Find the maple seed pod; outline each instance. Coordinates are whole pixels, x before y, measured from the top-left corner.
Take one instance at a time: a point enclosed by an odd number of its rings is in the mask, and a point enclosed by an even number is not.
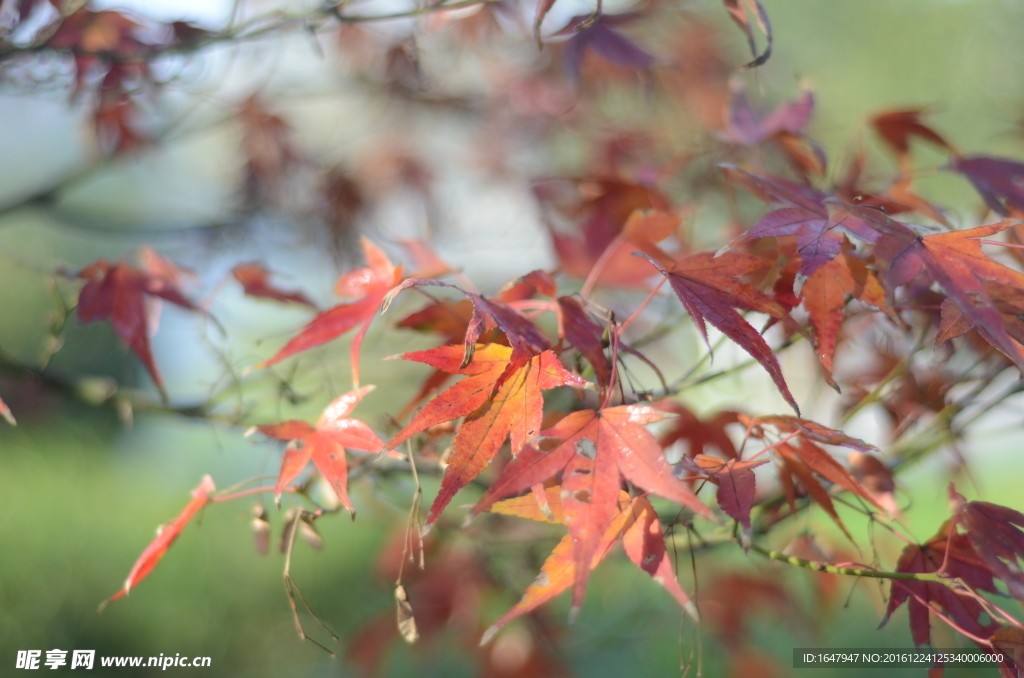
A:
[[[412,608],[405,589],[403,585],[397,585],[395,591],[397,622],[398,631],[404,640],[408,643],[415,643],[418,639],[418,632]]]
[[[279,552],[283,554],[287,552],[289,543],[292,539],[292,534],[296,526],[296,515],[297,509],[292,508],[285,512],[284,517],[284,523],[279,544]]]
[[[322,550],[324,547],[324,540],[310,518],[304,514],[300,520],[299,526],[300,534],[309,545],[316,550]]]
[[[252,506],[252,511],[254,518],[251,523],[251,527],[253,531],[256,550],[259,555],[267,555],[269,551],[270,536],[271,528],[266,509],[261,503],[257,503]]]

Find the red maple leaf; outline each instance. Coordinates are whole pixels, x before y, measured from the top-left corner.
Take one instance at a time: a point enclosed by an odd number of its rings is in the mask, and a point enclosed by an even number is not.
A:
[[[348,467],[345,452],[346,447],[374,453],[383,447],[383,442],[365,423],[347,416],[374,386],[365,386],[337,397],[323,412],[315,427],[303,421],[291,420],[278,424],[256,426],[259,431],[272,438],[288,441],[301,441],[301,446],[288,446],[282,460],[282,464],[274,491],[275,499],[280,504],[280,497],[285,487],[297,477],[311,461],[334,490],[339,500],[354,516],[355,511],[347,492]]]
[[[123,339],[142,361],[159,389],[163,392],[163,381],[152,356],[149,337],[149,321],[151,313],[147,306],[147,298],[158,297],[187,309],[200,310],[185,297],[177,286],[177,280],[158,274],[147,273],[124,262],[111,263],[104,259],[100,259],[78,272],[77,277],[87,281],[80,293],[76,313],[79,322],[88,323],[108,319],[116,333]]]
[[[616,513],[600,537],[595,549],[584,570],[588,571],[597,567],[621,537],[624,548],[630,560],[664,587],[695,621],[699,621],[697,608],[680,586],[668,555],[658,515],[648,499],[641,496],[630,498],[626,492],[619,491],[615,507]],[[578,565],[574,545],[574,537],[570,531],[555,547],[542,566],[541,572],[534,583],[528,587],[521,600],[491,625],[484,634],[480,644],[486,644],[508,622],[535,609],[571,587],[578,579]],[[561,523],[565,521],[568,509],[562,486],[554,486],[544,490],[545,506],[541,506],[534,494],[499,502],[490,507],[491,512],[522,517],[544,522]]]
[[[231,271],[232,275],[243,287],[245,294],[253,297],[300,304],[316,309],[318,307],[303,292],[295,290],[282,290],[270,282],[270,273],[261,264],[254,262],[237,264]]]
[[[747,530],[751,530],[750,512],[753,504],[756,487],[754,474],[752,469],[763,464],[768,463],[770,459],[743,461],[736,459],[723,460],[709,455],[698,454],[693,459],[693,463],[697,470],[705,475],[718,487],[716,498],[719,505],[726,514],[738,522]]]
[[[809,186],[794,183],[775,177],[768,178],[759,176],[728,164],[721,164],[726,177],[736,181],[766,202],[786,205],[786,207],[770,212],[757,221],[747,232],[729,243],[728,248],[736,248],[762,238],[770,237],[795,236],[801,262],[795,288],[799,292],[802,282],[816,270],[834,258],[842,249],[843,235],[829,215],[828,208],[822,203],[828,195]]]
[[[568,275],[582,279],[587,277],[600,260],[601,268],[593,281],[595,285],[641,287],[651,275],[642,263],[630,255],[638,246],[621,237],[628,221],[638,210],[667,210],[669,205],[666,199],[653,188],[612,178],[577,181],[581,199],[570,203],[561,210],[565,218],[582,218],[579,236],[565,234],[551,229],[554,250],[562,271]]]
[[[740,414],[740,420],[746,424],[754,437],[765,439],[761,426],[772,426],[781,433],[792,434],[789,440],[776,443],[774,449],[780,464],[780,482],[791,509],[795,512],[795,478],[817,504],[821,506],[851,541],[853,540],[838,515],[828,491],[814,476],[819,477],[852,493],[877,508],[883,508],[872,493],[868,492],[855,477],[818,444],[843,446],[859,451],[866,451],[873,448],[862,441],[812,421],[790,416],[772,416],[752,418]]]
[[[385,296],[402,279],[402,268],[394,266],[385,253],[365,237],[361,243],[367,265],[342,275],[336,282],[335,291],[342,298],[358,298],[354,302],[337,305],[319,314],[309,322],[303,330],[271,358],[259,364],[258,367],[266,367],[277,363],[293,355],[328,342],[357,327],[361,326],[350,347],[354,386],[359,386],[359,353],[362,340]]]
[[[667,399],[652,403],[656,408],[675,415],[669,423],[669,429],[659,438],[659,444],[665,449],[679,441],[685,442],[688,455],[692,457],[702,453],[729,458],[737,458],[738,454],[734,444],[726,431],[726,426],[738,422],[738,412],[724,410],[704,419],[698,418],[690,409],[675,401]]]
[[[400,320],[396,326],[415,330],[432,332],[442,335],[448,344],[461,343],[470,333],[470,327],[477,315],[476,304],[470,297],[456,302],[444,299],[439,299]],[[511,304],[531,298],[537,292],[555,297],[556,289],[554,281],[548,273],[541,271],[533,271],[506,284],[497,294],[496,301],[502,304]],[[444,385],[452,373],[438,369],[424,380],[418,392],[396,417],[400,420],[405,418],[414,408],[434,391]],[[495,343],[509,345],[507,337],[496,322],[493,327],[482,332],[474,341],[479,344]],[[442,268],[430,263],[428,258],[426,272],[445,273],[451,271],[447,268]],[[503,316],[514,318],[515,311],[511,307]]]
[[[885,142],[897,155],[903,164],[909,153],[911,139],[916,138],[923,140],[949,151],[953,151],[951,145],[939,134],[925,124],[921,119],[926,110],[918,108],[887,111],[876,115],[871,119],[870,123]]]
[[[649,406],[624,405],[616,407],[573,412],[539,435],[553,445],[550,451],[527,444],[504,469],[471,512],[475,514],[488,510],[493,503],[505,497],[520,493],[561,472],[565,519],[572,537],[573,560],[576,565],[573,588],[573,608],[577,611],[582,600],[591,562],[599,550],[602,538],[618,513],[617,502],[622,481],[626,479],[643,489],[677,502],[704,516],[711,513],[683,481],[674,477],[672,468],[665,459],[656,439],[643,426],[664,419],[664,414]]]
[[[449,373],[465,375],[464,379],[432,399],[408,425],[386,444],[386,449],[393,449],[413,436],[435,425],[465,416],[465,420],[457,431],[440,490],[429,511],[425,524],[431,525],[459,490],[478,476],[496,455],[506,440],[510,438],[512,452],[517,453],[525,441],[540,429],[543,412],[542,391],[564,385],[583,386],[588,382],[566,371],[552,351],[544,351],[517,368],[502,381],[513,355],[513,348],[495,344],[487,344],[476,347],[469,365],[462,366],[463,348],[459,346],[444,346],[425,351],[403,354],[402,359],[422,362]]]
[[[198,511],[211,501],[210,494],[216,490],[212,476],[206,475],[202,479],[198,487],[192,491],[192,499],[175,519],[160,528],[156,537],[146,548],[133,565],[123,587],[101,604],[100,609],[126,595],[146,577],[150,574],[185,527]]]

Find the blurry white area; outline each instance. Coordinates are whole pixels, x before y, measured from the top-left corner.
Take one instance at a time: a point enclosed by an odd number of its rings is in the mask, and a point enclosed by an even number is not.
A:
[[[225,26],[230,19],[234,2],[230,0],[93,0],[90,5],[96,10],[105,9],[126,10],[162,22],[167,22],[183,20],[207,29],[215,29]]]
[[[91,4],[95,9],[116,9],[125,10],[162,22],[183,20],[211,30],[223,27],[230,21],[236,4],[238,4],[237,16],[249,18],[277,10],[295,14],[311,11],[325,3],[317,1],[243,0],[236,2],[230,0],[93,0]],[[552,6],[544,21],[543,29],[546,34],[557,32],[574,16],[588,15],[594,12],[596,5],[595,0],[560,0]],[[354,15],[396,13],[415,7],[415,3],[408,0],[364,0],[349,5],[346,11]],[[630,11],[636,4],[634,0],[604,0],[601,10],[609,15]],[[532,25],[536,2],[522,2],[521,14]],[[412,22],[401,20],[391,24],[405,24],[407,31]]]
[[[0,171],[0,205],[16,202],[37,193],[41,188],[56,184],[82,164],[85,154],[78,124],[82,116],[80,109],[69,105],[66,92],[62,92],[58,95],[27,93],[0,97],[0,157],[4,158],[4,166]]]

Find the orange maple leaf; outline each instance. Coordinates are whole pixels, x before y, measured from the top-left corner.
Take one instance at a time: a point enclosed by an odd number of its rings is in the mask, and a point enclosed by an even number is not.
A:
[[[620,490],[615,505],[616,514],[601,535],[585,570],[589,571],[597,567],[621,537],[626,554],[640,568],[666,589],[695,621],[699,620],[696,607],[680,586],[668,555],[658,515],[647,498],[640,496],[631,498],[626,492]],[[491,625],[482,636],[481,645],[488,643],[501,628],[512,620],[535,609],[571,587],[578,578],[573,536],[570,531],[555,547],[543,565],[539,576],[528,588],[520,601]],[[532,494],[499,502],[490,507],[491,512],[522,517],[538,521],[560,523],[566,519],[565,493],[560,485],[544,490],[545,506],[541,506],[536,496]]]
[[[550,349],[534,356],[501,381],[515,352],[513,348],[496,344],[476,345],[470,364],[461,367],[464,351],[463,346],[444,346],[425,351],[403,354],[401,358],[425,363],[445,372],[466,375],[464,379],[438,395],[425,406],[408,425],[386,444],[386,449],[393,449],[416,434],[438,424],[467,416],[456,434],[439,493],[427,514],[426,525],[432,525],[457,492],[482,472],[509,438],[514,453],[520,449],[525,441],[540,429],[543,412],[542,391],[564,385],[585,386],[587,382],[567,371]]]

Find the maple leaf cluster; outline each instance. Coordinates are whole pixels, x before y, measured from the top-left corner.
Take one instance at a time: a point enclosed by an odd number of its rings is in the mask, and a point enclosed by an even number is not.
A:
[[[190,521],[211,505],[247,497],[270,497],[284,514],[281,535],[286,589],[301,637],[297,600],[311,613],[289,572],[296,535],[322,547],[316,522],[342,510],[379,507],[378,484],[398,477],[414,488],[407,520],[379,562],[381,578],[393,586],[397,615],[368,620],[347,655],[369,673],[380,672],[386,647],[394,640],[436,639],[452,628],[484,675],[563,675],[569,672],[541,641],[560,635],[542,608],[569,591],[569,620],[581,614],[591,573],[618,547],[672,599],[688,623],[704,624],[730,652],[735,675],[772,674],[772,662],[747,641],[749,618],[763,610],[782,616],[799,605],[783,583],[740,570],[717,572],[707,590],[697,591],[697,554],[725,546],[822,575],[891,579],[883,625],[905,605],[915,645],[930,645],[932,623],[942,622],[985,649],[1015,648],[1000,668],[1010,677],[1020,664],[1021,623],[1001,600],[1024,602],[1024,514],[951,492],[952,517],[923,545],[902,534],[904,499],[896,475],[911,462],[946,447],[958,452],[971,423],[1019,391],[1024,364],[1024,274],[1017,240],[1024,236],[1024,162],[962,152],[929,125],[924,108],[885,110],[869,119],[877,144],[895,159],[896,172],[886,186],[873,181],[863,143],[837,168],[808,132],[816,105],[810,86],[769,112],[760,111],[712,45],[685,57],[693,68],[630,37],[630,28],[656,11],[575,16],[556,32],[543,31],[555,0],[541,0],[533,16],[532,37],[556,58],[529,78],[492,97],[497,128],[507,116],[547,133],[584,117],[599,85],[633,78],[665,88],[707,127],[700,149],[663,148],[657,129],[610,133],[598,142],[586,170],[575,176],[534,177],[534,196],[555,265],[523,273],[489,294],[435,252],[430,238],[397,242],[363,235],[357,242],[361,263],[340,273],[328,306],[259,261],[237,261],[224,281],[258,303],[289,305],[307,319],[274,354],[248,364],[235,385],[274,381],[285,392],[292,374],[321,369],[312,356],[333,358],[346,337],[349,374],[314,423],[252,408],[227,420],[284,447],[273,483],[218,492],[206,475],[181,513],[161,529],[107,603],[123,598],[150,574]],[[429,211],[435,207],[432,172],[411,152],[384,150],[356,170],[319,164],[301,150],[290,122],[255,93],[235,106],[244,158],[244,208],[286,208],[289,183],[316,172],[317,211],[339,240],[351,242],[359,216],[397,191],[415,194]],[[33,38],[32,48],[69,55],[74,65],[74,92],[95,95],[94,123],[112,152],[129,152],[150,141],[134,127],[139,83],[153,86],[152,59],[226,38],[176,22],[157,37],[125,13],[24,0],[13,4],[19,22],[50,5],[60,14]],[[134,262],[100,259],[67,276],[79,285],[74,314],[81,323],[107,321],[160,391],[162,410],[225,421],[216,398],[198,408],[178,408],[167,393],[150,342],[164,301],[212,320],[212,297],[196,300],[202,277],[145,247]],[[438,106],[471,107],[431,91],[413,39],[374,51],[340,6],[324,6],[308,23],[313,33],[334,20],[347,48],[393,95]],[[387,403],[362,379],[363,343],[374,325],[427,347],[388,358],[409,363],[409,401]],[[923,145],[947,158],[941,168],[970,182],[987,211],[967,228],[954,228],[953,213],[921,195],[915,161]],[[549,536],[561,535],[526,591],[496,576],[482,536]],[[702,383],[757,371],[785,413],[754,412],[755,397],[719,410],[702,405]],[[753,69],[768,61],[775,37],[759,0],[726,0],[723,5],[748,42]],[[694,197],[706,192],[722,198],[730,213],[730,232],[709,247]],[[903,550],[886,541],[870,565],[862,563],[852,516],[883,526]],[[494,2],[457,24],[484,45],[510,7]],[[888,417],[875,446],[845,432],[866,407]],[[794,369],[841,392],[827,424],[816,396],[792,380]],[[251,521],[260,552],[267,552],[272,519],[260,498]],[[788,529],[802,512],[825,525],[818,540]],[[782,352],[801,342],[813,348],[813,361],[795,368]],[[437,478],[437,492],[423,509],[421,476]],[[742,358],[724,366],[712,361],[725,344]],[[484,599],[515,600],[497,617]],[[791,541],[783,552],[773,549],[781,532]],[[12,410],[0,400],[0,415],[14,425]],[[819,578],[822,599],[837,586]],[[1012,377],[1013,390],[993,392]]]

